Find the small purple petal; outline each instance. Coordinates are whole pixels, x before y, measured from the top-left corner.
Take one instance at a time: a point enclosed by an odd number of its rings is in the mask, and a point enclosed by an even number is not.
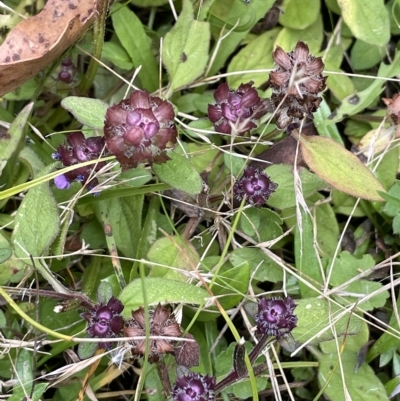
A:
[[[59,189],[69,189],[70,187],[70,183],[64,174],[62,174],[54,178],[54,182],[55,186]]]

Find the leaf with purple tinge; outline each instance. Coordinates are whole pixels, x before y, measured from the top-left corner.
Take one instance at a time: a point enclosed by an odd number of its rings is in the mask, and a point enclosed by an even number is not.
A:
[[[359,158],[330,138],[318,136],[301,136],[295,134],[297,138],[300,142],[302,154],[305,161],[312,171],[325,181],[335,188],[350,195],[364,199],[375,201],[381,201],[385,200],[378,194],[378,191],[386,192],[384,188],[371,171],[363,164]]]

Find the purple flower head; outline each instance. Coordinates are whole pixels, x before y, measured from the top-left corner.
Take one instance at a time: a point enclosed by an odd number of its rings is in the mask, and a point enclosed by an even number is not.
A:
[[[233,129],[234,133],[238,135],[243,135],[250,130],[257,127],[254,121],[257,120],[267,112],[272,110],[269,100],[260,98],[255,88],[252,87],[253,81],[248,82],[250,83],[241,84],[236,91],[230,90],[227,83],[221,84],[214,93],[214,97],[217,103],[214,105],[208,104],[208,116],[210,120],[214,125],[214,129],[218,132],[226,134],[231,134]]]
[[[173,401],[214,401],[214,390],[216,382],[215,378],[207,375],[203,375],[186,370],[185,374],[179,375],[173,388],[172,393]]]
[[[54,178],[54,182],[55,186],[59,189],[69,189],[70,187],[70,183],[64,174],[62,174]]]
[[[105,134],[107,148],[111,154],[115,155],[123,170],[135,167],[140,163],[162,163],[169,159],[166,153],[166,150],[174,147],[177,139],[177,131],[174,122],[175,113],[171,104],[155,96],[151,96],[146,90],[135,90],[131,95],[129,99],[124,99],[119,103],[108,108],[105,119],[104,135]]]
[[[104,137],[99,136],[95,137],[85,138],[82,132],[73,132],[67,136],[67,144],[60,145],[53,157],[55,157],[62,162],[64,166],[69,166],[90,160],[94,160],[99,158],[104,147]],[[105,164],[105,162],[99,162],[99,163],[87,166],[77,168],[64,174],[66,180],[70,183],[74,181],[78,181],[84,184],[88,179],[91,174],[92,170],[97,171],[101,169]],[[99,183],[95,177],[91,181],[92,187],[96,186]],[[55,182],[58,188],[60,188],[56,182]]]
[[[243,176],[234,183],[233,192],[236,198],[240,201],[244,198],[246,198],[246,203],[249,204],[260,206],[265,204],[267,200],[275,190],[279,184],[274,183],[266,173],[259,171],[256,167],[248,166],[244,172]]]
[[[259,299],[258,306],[258,312],[255,316],[258,331],[269,336],[284,337],[290,333],[297,325],[297,317],[293,312],[296,307],[294,300],[290,297],[283,298],[285,299],[275,298],[269,298],[271,299],[263,298]]]
[[[276,110],[275,115],[277,119],[276,124],[278,128],[283,129],[292,123],[299,123],[306,116],[313,119],[312,113],[316,111],[323,98],[317,95],[324,90],[326,78],[322,74],[324,68],[324,64],[321,58],[317,58],[309,54],[309,47],[304,43],[299,41],[296,46],[295,50],[288,53],[278,46],[273,53],[273,58],[278,67],[269,74],[269,84],[273,91],[271,99]]]
[[[97,338],[113,338],[121,334],[123,325],[123,319],[120,315],[124,307],[120,301],[112,296],[106,304],[101,303],[96,305],[89,311],[81,314],[81,315],[88,323],[87,332],[90,337]],[[99,348],[111,348],[111,343],[99,343]]]

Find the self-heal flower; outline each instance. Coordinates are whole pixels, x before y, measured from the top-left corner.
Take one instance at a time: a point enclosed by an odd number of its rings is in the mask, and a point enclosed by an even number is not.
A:
[[[297,325],[297,316],[293,313],[296,306],[295,302],[290,296],[283,299],[277,298],[269,298],[271,299],[263,298],[259,299],[258,304],[258,312],[255,316],[258,331],[269,336],[275,336],[279,338],[287,336]]]
[[[73,132],[67,136],[67,144],[61,145],[57,148],[57,152],[53,153],[52,157],[56,160],[60,160],[64,166],[71,166],[83,162],[91,160],[95,160],[99,158],[104,147],[104,137],[100,136],[85,138],[82,132]],[[92,172],[100,170],[105,164],[105,162],[99,162],[99,163],[87,166],[79,167],[75,169],[57,177],[54,181],[56,186],[60,189],[67,188],[66,181],[70,183],[73,181],[77,181],[83,184],[87,182]],[[88,187],[93,188],[98,184],[97,178],[92,178]]]
[[[234,183],[233,192],[236,198],[240,201],[244,198],[246,198],[246,203],[249,204],[260,206],[265,204],[267,200],[275,190],[279,184],[274,183],[266,173],[260,171],[256,168],[249,166],[244,172],[243,176]]]
[[[124,307],[120,301],[112,296],[106,304],[101,303],[96,305],[90,310],[80,315],[88,322],[87,331],[89,337],[96,338],[113,338],[119,336],[121,333],[124,321],[121,315],[120,315]],[[102,342],[98,344],[100,348],[110,348],[112,343],[106,343]]]
[[[149,320],[150,336],[162,336],[166,338],[154,339],[150,339],[150,343],[148,359],[151,363],[157,362],[162,354],[169,353],[173,354],[175,349],[175,340],[169,340],[168,337],[180,337],[182,333],[179,325],[176,321],[175,316],[169,309],[165,308],[158,304],[157,308],[149,310]],[[140,308],[132,312],[132,319],[126,322],[123,330],[126,337],[146,336],[146,317],[144,307]],[[132,354],[141,356],[145,355],[146,347],[146,339],[134,340],[129,343],[132,345]]]
[[[104,132],[106,139],[106,146],[110,153],[114,155],[120,163],[123,170],[135,167],[140,163],[161,163],[167,161],[169,158],[166,153],[167,149],[173,148],[176,143],[177,137],[177,131],[174,122],[175,113],[171,104],[155,96],[150,96],[148,92],[143,90],[135,90],[131,95],[129,99],[124,99],[118,104],[111,106],[106,112]]]
[[[55,186],[59,189],[66,189],[70,188],[70,183],[64,174],[62,174],[54,178],[54,182]]]
[[[227,83],[221,84],[214,93],[214,97],[216,101],[215,105],[208,104],[208,117],[213,124],[215,131],[226,134],[230,134],[243,135],[250,130],[257,127],[255,121],[262,117],[267,111],[271,111],[270,101],[266,99],[260,99],[256,89],[252,87],[253,81],[248,82],[250,83],[241,84],[236,91],[230,90]]]
[[[309,47],[304,43],[299,41],[296,46],[295,50],[288,53],[278,46],[273,53],[273,58],[278,67],[269,74],[269,84],[273,91],[271,98],[276,110],[276,115],[277,119],[276,124],[278,128],[283,129],[294,123],[299,123],[305,116],[312,119],[313,117],[312,113],[317,110],[322,99],[318,94],[324,90],[326,78],[322,76],[324,64],[320,57],[317,58],[309,54]]]
[[[181,369],[184,374],[180,374],[178,367],[178,377],[172,391],[172,396],[174,401],[214,401],[214,390],[216,382],[215,378],[210,376],[192,372],[186,369]]]

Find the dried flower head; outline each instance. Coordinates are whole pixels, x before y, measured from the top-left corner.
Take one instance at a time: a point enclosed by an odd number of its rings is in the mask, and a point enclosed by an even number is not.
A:
[[[80,315],[88,322],[87,332],[90,337],[97,338],[113,338],[121,334],[123,325],[123,319],[120,314],[124,308],[123,304],[117,299],[112,296],[106,304],[101,303],[96,305],[90,310]],[[99,343],[99,348],[110,348],[112,343]]]
[[[309,54],[309,47],[304,43],[299,41],[296,46],[295,50],[288,53],[278,46],[273,53],[273,58],[278,67],[270,73],[269,80],[269,84],[273,91],[271,99],[276,109],[276,113],[277,119],[276,123],[278,128],[283,129],[293,123],[299,123],[306,116],[313,119],[312,113],[317,110],[322,99],[318,94],[325,89],[325,85],[326,77],[322,76],[324,64],[320,57],[317,58]]]
[[[283,299],[277,298],[269,298],[271,299],[263,298],[259,299],[258,306],[258,312],[255,316],[258,331],[269,336],[284,337],[290,333],[296,326],[297,322],[297,317],[293,312],[296,306],[294,301],[290,296]]]
[[[114,155],[121,164],[123,170],[135,167],[140,163],[148,162],[150,163],[162,163],[169,159],[166,153],[167,149],[173,148],[176,143],[177,137],[177,131],[174,122],[175,113],[171,104],[155,96],[150,96],[148,92],[143,90],[136,90],[131,94],[129,99],[124,99],[118,104],[111,106],[106,112],[104,132],[106,139],[106,146],[110,153]]]
[[[272,182],[269,176],[265,173],[252,166],[248,166],[244,172],[242,177],[236,181],[233,188],[233,192],[236,198],[240,201],[244,198],[246,198],[246,203],[249,204],[260,206],[265,204],[267,200],[276,189],[278,184]]]
[[[207,375],[203,375],[189,371],[190,370],[185,369],[183,374],[179,374],[179,369],[178,372],[178,377],[172,391],[172,396],[174,401],[214,401],[214,390],[216,382],[215,378]]]
[[[67,136],[67,144],[61,145],[58,147],[57,152],[52,155],[53,159],[61,161],[64,166],[71,166],[83,162],[91,160],[95,160],[99,158],[104,147],[104,137],[100,136],[85,138],[82,132],[73,132]],[[79,167],[76,169],[59,176],[54,180],[55,184],[59,189],[68,188],[70,183],[73,181],[84,183],[88,180],[92,172],[100,170],[105,164],[105,162],[99,162],[99,163],[87,166]],[[89,188],[92,188],[99,183],[96,178],[91,178]]]
[[[154,339],[150,338],[149,353],[148,360],[152,363],[158,361],[161,355],[167,353],[174,354],[176,349],[176,340],[171,340],[167,337],[180,337],[182,333],[179,325],[176,321],[175,316],[169,309],[165,308],[158,304],[157,308],[149,310],[149,320],[150,336],[161,336],[165,338]],[[126,337],[145,336],[146,334],[145,308],[142,307],[132,312],[133,319],[126,322],[123,330]],[[132,345],[132,355],[145,355],[146,345],[146,339],[134,340],[129,343]]]
[[[252,87],[253,80],[245,84],[241,84],[236,91],[230,90],[227,83],[221,84],[214,93],[214,97],[217,103],[214,105],[208,105],[208,116],[210,120],[214,125],[214,129],[218,132],[228,134],[243,135],[250,130],[257,127],[255,121],[262,117],[268,111],[272,111],[271,105],[269,100],[260,98],[255,88]]]
[[[387,115],[390,122],[394,125],[398,125],[400,121],[400,93],[396,93],[392,98],[382,98],[382,100],[385,104],[387,107]]]

